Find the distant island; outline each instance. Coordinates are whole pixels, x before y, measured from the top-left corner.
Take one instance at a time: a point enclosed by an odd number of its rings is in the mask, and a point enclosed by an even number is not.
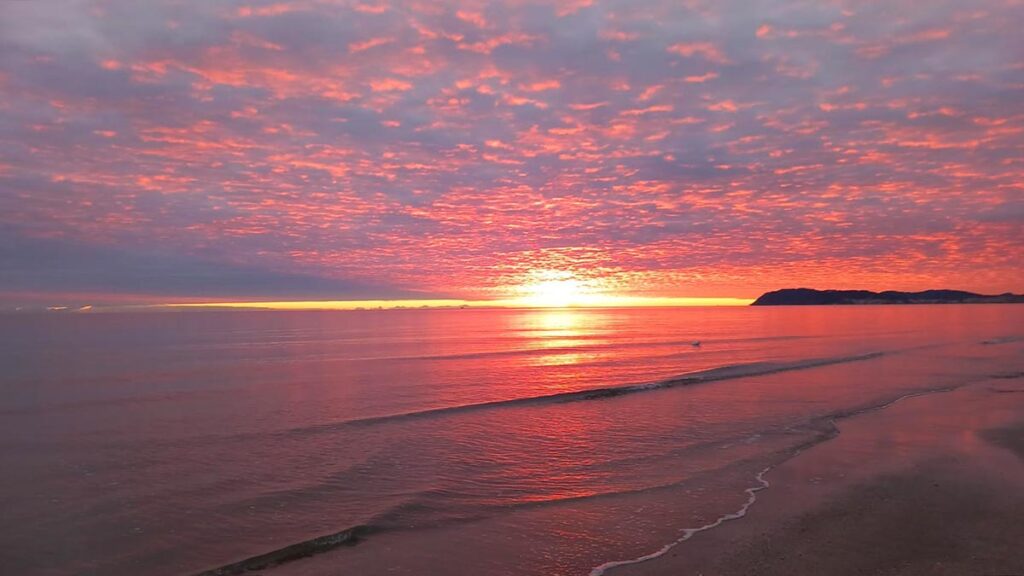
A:
[[[984,295],[970,292],[954,290],[929,290],[918,292],[909,292],[891,291],[875,292],[864,290],[820,290],[803,288],[777,290],[765,293],[755,300],[751,305],[756,306],[787,305],[865,305],[888,304],[943,304],[1006,303],[1024,303],[1024,295],[1008,293],[997,295]]]

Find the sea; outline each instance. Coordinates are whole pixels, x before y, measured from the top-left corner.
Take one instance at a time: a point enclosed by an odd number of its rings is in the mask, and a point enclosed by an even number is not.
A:
[[[578,309],[426,309],[339,311],[213,311],[11,314],[0,316],[0,572],[13,575],[208,576],[258,571],[268,576],[348,574],[613,575],[617,566],[681,551],[689,536],[741,518],[770,485],[772,467],[837,435],[836,421],[886,407],[912,395],[931,394],[1024,371],[1024,305],[956,305]]]

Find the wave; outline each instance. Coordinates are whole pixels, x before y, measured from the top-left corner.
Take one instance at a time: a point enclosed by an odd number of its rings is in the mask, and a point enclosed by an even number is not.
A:
[[[634,559],[607,562],[591,569],[590,576],[603,576],[607,570],[620,566],[642,563],[660,557],[679,544],[691,538],[696,534],[716,527],[727,521],[738,519],[744,517],[749,509],[756,501],[758,492],[767,488],[771,485],[764,477],[773,467],[768,465],[754,477],[758,485],[744,489],[749,498],[739,510],[721,516],[712,522],[700,527],[684,529],[681,537],[656,551]]]
[[[884,356],[883,351],[866,354],[785,362],[762,362],[721,367],[682,375],[671,379],[640,385],[631,385],[453,407],[345,422],[340,424],[363,424],[398,418],[426,417],[446,413],[539,403],[554,403],[606,398],[675,386],[776,373],[872,359]],[[645,562],[661,556],[701,532],[715,528],[726,522],[744,517],[757,500],[757,493],[771,486],[766,477],[773,468],[812,447],[835,437],[840,433],[837,421],[886,408],[906,399],[930,394],[948,392],[981,380],[969,380],[954,386],[923,389],[818,416],[802,424],[785,428],[790,432],[801,430],[813,433],[811,439],[777,453],[773,463],[754,475],[755,484],[744,489],[747,499],[740,508],[702,526],[683,529],[680,537],[655,551],[632,559],[610,561],[593,568],[589,576],[603,576],[612,568]],[[366,523],[334,533],[310,539],[197,574],[197,576],[231,576],[251,571],[266,569],[349,545],[355,545],[375,533],[402,529],[400,520],[423,506],[424,502],[408,502],[376,515]],[[515,508],[565,504],[569,502],[674,488],[680,484],[673,483],[618,492],[600,493],[541,501],[519,503]],[[486,511],[459,517],[449,517],[447,521],[470,522],[490,516]]]
[[[695,384],[778,373],[874,359],[883,356],[885,352],[873,352],[857,355],[799,360],[786,362],[758,362],[724,366],[685,374],[663,380],[647,383],[586,389],[582,390],[436,408],[356,419],[290,430],[286,432],[312,432],[334,429],[341,426],[369,425],[392,421],[434,417],[472,411],[605,399],[643,392]]]
[[[596,344],[589,344],[547,347],[543,346],[462,353],[400,356],[387,356],[360,358],[358,360],[456,360],[508,356],[522,356],[545,355],[560,353],[597,352],[595,351],[643,348],[683,347],[692,351],[692,343],[699,339],[695,337],[690,339],[625,342],[612,341]],[[813,337],[797,335],[793,336],[771,336],[765,337],[708,339],[701,341],[706,345],[747,343],[769,341],[804,339]],[[587,340],[608,341],[606,336],[571,336],[570,340]]]
[[[696,338],[678,340],[662,340],[635,342],[616,342],[562,346],[521,348],[442,354],[412,355],[384,355],[345,357],[330,353],[304,355],[303,360],[324,360],[348,362],[389,362],[408,361],[441,362],[506,357],[530,357],[577,353],[597,354],[625,349],[654,349],[671,348],[676,350],[669,354],[650,355],[637,359],[668,358],[692,354],[697,350],[692,345]],[[130,405],[162,402],[179,399],[198,394],[231,394],[239,391],[230,389],[204,390],[190,389],[159,394],[82,400],[46,405],[45,410],[74,410],[86,407]],[[790,335],[782,336],[706,339],[701,341],[706,348],[721,344],[732,344],[813,339],[814,336]],[[260,357],[246,358],[246,362],[264,364],[297,362],[294,354],[276,357],[261,353]],[[37,405],[0,407],[0,415],[32,414],[41,408]],[[587,362],[575,362],[575,366],[611,364],[622,360],[606,354],[599,359]],[[572,340],[607,340],[605,336],[573,336]],[[208,349],[211,347],[197,344],[196,348]],[[251,345],[245,344],[237,347],[251,349]],[[315,343],[324,341],[309,341]]]
[[[765,477],[772,469],[812,447],[838,436],[840,432],[837,421],[884,409],[909,398],[952,391],[981,380],[969,380],[956,385],[938,388],[927,388],[855,407],[836,411],[816,417],[802,424],[784,428],[788,432],[800,430],[812,433],[810,439],[776,453],[772,464],[764,468],[754,476],[756,484],[743,490],[749,498],[738,510],[722,515],[712,522],[698,527],[684,529],[680,537],[655,551],[636,558],[606,562],[592,569],[589,576],[603,576],[608,570],[620,566],[642,563],[664,555],[671,549],[699,533],[719,526],[728,521],[743,518],[757,499],[757,493],[771,486]],[[355,545],[374,533],[407,529],[402,527],[401,519],[423,506],[424,502],[407,502],[379,514],[368,522],[339,532],[307,540],[266,553],[200,573],[195,576],[231,576],[255,570],[262,570],[332,550],[347,545]],[[503,505],[502,510],[566,504],[571,502],[650,492],[678,487],[691,479],[683,482],[540,501],[522,502],[513,506]],[[818,366],[879,357],[881,352],[868,355],[816,360],[812,366]],[[470,522],[488,517],[487,511],[449,518],[441,523],[458,522]],[[721,368],[702,373],[722,374],[725,369]],[[774,371],[781,371],[780,365],[792,366],[798,363],[779,363]],[[717,473],[720,469],[705,470],[701,475]],[[740,461],[728,464],[727,467],[744,464]],[[799,362],[800,367],[806,367],[810,361]]]
[[[395,506],[376,515],[365,523],[334,533],[305,540],[265,553],[201,572],[194,576],[234,576],[254,571],[268,570],[281,565],[331,551],[344,546],[353,546],[378,533],[410,530],[403,521],[427,505],[424,501],[412,501]],[[524,509],[567,504],[575,502],[627,495],[647,493],[680,487],[693,479],[688,479],[680,482],[625,490],[559,498],[550,500],[520,502],[512,505],[495,506],[490,510],[481,510],[473,514],[463,514],[429,522],[415,522],[418,528],[468,523],[485,519],[492,516],[495,511],[509,512],[514,509]],[[797,445],[797,451],[820,441],[816,439]],[[699,476],[714,474],[721,469],[704,470]],[[730,467],[743,464],[735,461],[725,466]],[[616,565],[632,563],[627,561],[610,564]],[[758,475],[759,480],[770,467]],[[719,522],[701,529],[718,526]],[[744,513],[752,502],[743,508]],[[763,488],[754,488],[754,492]]]
[[[994,379],[1016,379],[1024,377],[1024,371],[1015,371],[1013,372],[1005,372],[996,374],[992,374],[990,377]]]
[[[600,334],[588,335],[584,334],[563,338],[556,337],[535,339],[515,338],[488,338],[492,341],[509,340],[519,342],[524,341],[535,341],[541,344],[554,340],[571,340],[575,342],[599,342],[567,345],[563,346],[545,346],[541,345],[469,352],[462,352],[427,354],[388,354],[361,356],[340,356],[335,352],[312,353],[304,355],[304,359],[336,360],[348,362],[411,361],[451,361],[522,356],[528,357],[564,353],[597,352],[633,349],[677,347],[692,351],[691,343],[699,339],[704,345],[737,344],[808,339],[814,339],[816,336],[792,335],[734,338],[700,339],[699,335],[687,339],[669,340],[637,341],[621,342]],[[282,361],[295,362],[294,355],[286,355],[279,358],[262,356],[253,361],[270,363]],[[323,341],[310,341],[315,344],[323,344]],[[252,349],[252,346],[237,346],[241,348]]]
[[[593,568],[588,576],[602,576],[609,570],[616,567],[642,563],[661,557],[673,548],[701,532],[715,528],[728,521],[743,518],[757,499],[756,493],[770,487],[770,483],[765,479],[765,475],[775,467],[797,456],[809,448],[832,439],[841,434],[837,421],[885,409],[906,399],[940,393],[947,393],[970,384],[974,381],[967,381],[958,385],[922,390],[905,394],[888,400],[851,409],[843,410],[815,419],[815,422],[826,422],[829,428],[817,438],[798,447],[777,463],[768,466],[755,475],[758,485],[744,489],[749,499],[736,511],[722,515],[712,522],[696,528],[687,528],[682,531],[682,536],[651,553],[631,559],[606,562]]]
[[[1010,335],[1011,336],[998,337],[985,340],[981,342],[984,345],[998,345],[1003,344],[1014,343],[1024,341],[1024,336]]]
[[[372,531],[372,527],[360,525],[334,533],[310,539],[269,552],[199,573],[195,576],[232,576],[253,571],[264,570],[282,564],[331,550],[344,545],[355,545],[368,533]]]

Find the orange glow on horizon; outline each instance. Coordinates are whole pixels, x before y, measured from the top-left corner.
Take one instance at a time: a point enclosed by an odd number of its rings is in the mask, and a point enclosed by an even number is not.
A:
[[[321,301],[258,301],[236,302],[173,303],[131,307],[137,309],[165,310],[182,309],[214,309],[218,308],[280,310],[348,310],[438,308],[573,308],[662,307],[723,306],[748,306],[753,300],[748,298],[694,297],[653,297],[590,295],[570,296],[566,288],[558,287],[535,298],[492,300],[469,300],[451,299],[429,300],[343,300]]]
[[[543,308],[558,309],[581,308],[637,307],[718,306],[742,306],[751,304],[752,299],[715,297],[707,298],[630,296],[613,294],[598,286],[600,279],[582,279],[569,270],[537,269],[529,272],[522,284],[502,291],[510,296],[493,299],[402,299],[378,300],[286,301],[265,301],[162,304],[161,308],[242,308],[288,310],[338,310],[416,308],[478,308],[489,307],[512,308]]]

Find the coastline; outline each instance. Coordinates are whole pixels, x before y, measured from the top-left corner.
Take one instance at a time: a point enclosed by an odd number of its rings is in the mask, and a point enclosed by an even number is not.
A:
[[[11,472],[4,479],[11,522],[6,532],[15,571],[169,576],[258,571],[277,576],[321,576],[338,573],[472,576],[587,575],[600,566],[656,553],[690,530],[696,534],[643,569],[707,548],[723,534],[757,520],[776,495],[794,485],[767,520],[789,519],[839,499],[842,489],[949,455],[951,444],[1013,456],[1010,424],[1019,419],[1024,355],[1019,309],[948,307],[923,310],[904,307],[882,311],[781,309],[698,312],[573,313],[554,317],[493,312],[471,317],[452,312],[424,337],[410,345],[405,317],[383,325],[336,325],[332,316],[288,319],[252,314],[226,326],[218,319],[184,315],[180,331],[131,347],[155,326],[146,317],[97,322],[44,350],[27,333],[11,337],[10,357],[55,358],[94,339],[110,365],[51,362],[11,374],[19,385],[5,403]],[[834,474],[815,474],[787,483],[785,462],[804,462],[808,454],[834,458]],[[946,516],[971,535],[970,508]],[[742,541],[724,543],[712,559],[738,556]],[[983,481],[975,492],[1020,493],[1018,484],[996,488]],[[785,523],[762,524],[768,536],[782,537]],[[567,339],[565,328],[586,325],[580,340]],[[872,420],[859,445],[850,430]],[[374,341],[368,348],[340,346],[353,338]],[[467,336],[453,337],[449,326],[465,323]],[[942,473],[936,465],[917,475],[926,479]],[[984,382],[975,393],[946,392]],[[1011,499],[981,509],[1015,507]],[[946,408],[908,410],[922,402]],[[61,543],[61,555],[50,554],[54,541]]]
[[[838,437],[812,447],[768,471],[764,478],[771,486],[757,493],[756,503],[744,509],[742,518],[693,535],[660,556],[641,562],[607,568],[604,575],[760,575],[827,574],[838,576],[872,574],[915,575],[1024,574],[1024,522],[1024,412],[1024,375],[1017,374],[980,381],[948,392],[911,397],[880,410],[837,421]]]
[[[739,465],[677,486],[567,501],[461,522],[430,526],[405,525],[375,533],[362,545],[274,567],[279,576],[321,576],[341,566],[359,573],[512,574],[516,573],[716,575],[777,574],[845,574],[840,567],[813,565],[813,553],[828,559],[841,534],[815,541],[807,527],[787,534],[794,521],[842,499],[846,492],[892,475],[913,475],[911,483],[847,498],[846,508],[871,499],[883,505],[916,494],[938,477],[941,485],[960,486],[916,506],[943,509],[940,501],[968,493],[976,500],[994,487],[969,469],[948,471],[934,462],[963,467],[962,459],[982,463],[1009,458],[1016,472],[996,493],[1023,493],[1024,466],[1016,455],[989,441],[989,436],[1005,442],[1014,437],[1013,424],[1024,420],[1024,388],[1016,336],[979,340],[980,345],[922,365],[931,353],[883,354],[871,362],[837,366],[830,364],[800,373],[770,374],[717,387],[693,388],[717,396],[753,392],[750,402],[777,401],[783,388],[790,398],[828,397],[867,387],[903,392],[869,402],[853,402],[860,394],[838,403],[832,411],[770,437],[752,436],[758,451]],[[772,560],[810,542],[814,549],[797,557],[795,564],[772,567],[763,557],[747,557],[747,565],[722,564],[766,543],[758,539],[772,539],[764,553]],[[588,524],[616,529],[568,547],[558,537],[565,529],[580,535]],[[966,508],[992,509],[993,518],[1007,509],[1022,510],[1019,501],[977,500]],[[558,573],[525,570],[524,559],[554,557],[561,562]],[[864,511],[866,525],[847,529],[870,534],[884,508]],[[885,571],[876,566],[854,570],[848,574],[933,574],[931,567],[918,572]],[[849,513],[815,520],[824,531],[847,524]],[[1016,513],[1001,522],[1003,535],[1021,536]],[[880,544],[861,539],[849,553],[870,556]],[[1022,570],[960,571],[949,574],[1024,575]],[[804,440],[764,451],[767,442],[800,436]],[[964,509],[945,508],[945,519],[972,518]],[[983,533],[955,520],[947,536],[955,537],[961,527],[968,533]],[[621,400],[646,406],[645,395],[626,395]],[[921,521],[922,515],[908,508],[899,513]],[[896,532],[913,533],[913,523]],[[1010,549],[1013,544],[1004,542],[995,549]],[[923,549],[921,559],[935,556]],[[772,393],[759,395],[753,386]],[[889,564],[906,564],[899,557]],[[669,395],[666,389],[651,393]],[[597,557],[603,562],[584,562]]]

